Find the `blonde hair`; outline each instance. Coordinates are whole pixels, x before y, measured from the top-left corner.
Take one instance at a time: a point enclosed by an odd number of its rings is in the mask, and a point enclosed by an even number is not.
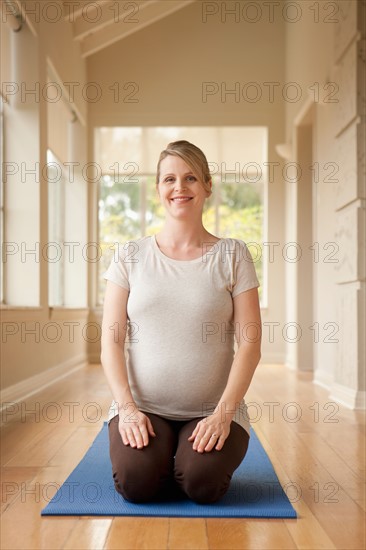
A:
[[[177,156],[183,159],[202,183],[204,189],[211,194],[211,188],[209,184],[211,177],[207,160],[202,150],[190,142],[183,140],[179,140],[168,144],[165,150],[162,151],[158,161],[156,175],[156,186],[158,185],[160,177],[160,164],[168,155]]]

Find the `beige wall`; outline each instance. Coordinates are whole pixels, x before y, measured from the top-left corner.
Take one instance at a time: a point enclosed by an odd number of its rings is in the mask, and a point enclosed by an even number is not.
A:
[[[319,83],[319,98],[311,91],[299,105],[288,103],[286,107],[286,141],[291,144],[292,160],[299,154],[296,142],[302,124],[310,124],[312,131],[312,161],[319,164],[319,181],[313,182],[312,227],[313,241],[319,245],[319,261],[313,260],[313,299],[314,323],[318,323],[319,332],[318,341],[313,345],[315,381],[328,389],[332,398],[349,406],[364,406],[365,400],[364,370],[365,362],[364,336],[365,332],[365,257],[364,253],[365,209],[365,180],[364,143],[365,125],[364,97],[365,61],[363,53],[365,45],[365,25],[361,11],[365,9],[364,3],[341,1],[336,4],[338,12],[332,17],[339,22],[314,22],[309,10],[302,10],[308,15],[295,25],[287,25],[286,79],[299,82],[304,89]],[[295,297],[297,307],[301,310],[309,298],[308,292],[291,288],[294,282],[291,278],[287,293],[287,304]],[[287,189],[287,211],[295,212],[305,207],[298,199],[293,190]],[[290,367],[298,367],[293,349],[287,347],[287,361]],[[304,225],[311,224],[310,207],[308,223],[304,217]],[[293,226],[288,226],[287,233],[293,232]],[[291,312],[295,317],[298,313],[293,307]],[[313,120],[306,120],[310,111]],[[326,90],[326,83],[334,83]],[[301,181],[296,191],[301,191]],[[334,96],[327,95],[334,90]]]
[[[184,125],[249,124],[269,125],[275,136],[282,136],[284,103],[280,100],[271,104],[266,99],[266,92],[262,82],[284,81],[285,63],[285,26],[283,20],[278,19],[275,24],[268,22],[265,18],[252,25],[243,21],[236,23],[233,17],[228,17],[224,23],[218,15],[203,23],[201,3],[197,2],[114,44],[88,58],[88,80],[98,82],[103,91],[102,100],[89,105],[89,121],[92,126],[105,125]],[[256,82],[263,88],[263,99],[252,103],[242,98],[236,103],[232,95],[221,101],[220,93],[208,98],[207,102],[201,101],[202,82],[224,83],[228,89],[233,89],[236,82],[240,83],[241,89],[246,83]],[[138,102],[129,104],[126,97],[130,90],[122,91],[125,82],[135,82],[140,89],[134,97]],[[121,100],[118,104],[113,101],[113,93],[107,89],[117,81],[121,84]]]
[[[320,97],[331,91],[323,88],[330,77],[330,71],[332,66],[334,55],[335,25],[334,21],[339,18],[339,14],[331,16],[332,6],[325,10],[319,12],[319,21],[317,21],[314,3],[309,0],[304,0],[298,4],[301,8],[301,16],[298,21],[286,25],[286,82],[295,82],[300,86],[302,94],[301,99],[297,102],[286,101],[285,105],[286,115],[286,140],[290,141],[292,137],[292,122],[295,117],[308,98],[316,98],[316,89],[319,85]]]

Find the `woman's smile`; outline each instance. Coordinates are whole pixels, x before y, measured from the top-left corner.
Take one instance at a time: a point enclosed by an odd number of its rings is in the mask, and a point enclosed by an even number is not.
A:
[[[175,197],[171,199],[170,200],[170,201],[176,204],[181,204],[186,203],[193,199],[193,197],[185,196],[177,196],[179,197]]]

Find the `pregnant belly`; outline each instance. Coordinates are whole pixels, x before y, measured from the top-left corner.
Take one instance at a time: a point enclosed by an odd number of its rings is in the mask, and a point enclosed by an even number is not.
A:
[[[215,353],[213,358],[205,356],[204,360],[199,358],[194,362],[184,358],[177,358],[163,361],[151,358],[148,365],[144,364],[141,368],[138,354],[130,353],[129,357],[128,368],[129,381],[132,393],[137,403],[152,410],[156,409],[171,415],[175,410],[180,414],[199,416],[218,402],[225,388],[231,365],[231,360],[227,353],[219,355]]]

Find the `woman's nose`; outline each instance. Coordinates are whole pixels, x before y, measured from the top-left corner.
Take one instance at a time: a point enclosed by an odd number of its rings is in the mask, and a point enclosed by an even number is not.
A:
[[[180,180],[181,179],[177,178],[175,188],[177,190],[182,190],[186,188],[185,186],[185,182]]]

